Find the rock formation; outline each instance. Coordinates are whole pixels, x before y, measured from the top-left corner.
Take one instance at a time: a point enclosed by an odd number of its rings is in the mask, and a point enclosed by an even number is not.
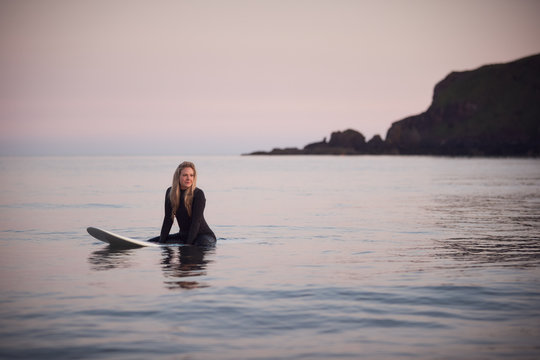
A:
[[[506,64],[488,65],[472,71],[453,72],[435,86],[432,103],[426,112],[393,123],[387,133],[386,142],[388,146],[395,147],[398,153],[403,154],[468,155],[540,155],[540,54]]]
[[[344,155],[367,154],[398,154],[492,156],[540,156],[540,54],[505,64],[487,65],[471,71],[453,72],[435,86],[432,103],[425,112],[394,122],[388,131],[384,142],[378,134],[367,142],[362,134],[352,129],[332,133],[329,142],[325,140],[307,145],[302,149],[293,148],[275,149],[269,152],[256,152],[251,155],[264,154],[276,155],[289,154],[321,154]]]

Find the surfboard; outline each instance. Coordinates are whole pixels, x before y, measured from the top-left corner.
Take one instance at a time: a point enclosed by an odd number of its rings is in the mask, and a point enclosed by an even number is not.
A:
[[[166,246],[166,244],[159,244],[157,243],[134,239],[116,234],[112,232],[97,228],[93,227],[88,227],[87,231],[90,235],[99,240],[109,244],[111,247],[118,248],[128,248],[151,247],[159,247]]]

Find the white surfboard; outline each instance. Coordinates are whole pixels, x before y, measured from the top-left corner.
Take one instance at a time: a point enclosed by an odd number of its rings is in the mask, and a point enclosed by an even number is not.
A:
[[[162,244],[129,238],[108,231],[93,227],[88,227],[87,231],[90,235],[99,240],[109,244],[111,247],[118,248],[127,248],[150,247],[159,247],[166,246],[166,244]]]

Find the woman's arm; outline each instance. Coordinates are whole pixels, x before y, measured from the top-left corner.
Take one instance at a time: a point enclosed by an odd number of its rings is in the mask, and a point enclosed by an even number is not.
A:
[[[161,229],[160,238],[159,242],[166,242],[168,236],[174,221],[172,217],[172,206],[170,200],[169,194],[172,188],[168,188],[166,192],[165,201],[165,210],[162,227]]]
[[[199,232],[201,221],[202,221],[206,202],[205,196],[202,190],[198,189],[195,194],[192,205],[192,209],[191,222],[189,233],[185,243],[189,244],[193,244],[195,239]]]

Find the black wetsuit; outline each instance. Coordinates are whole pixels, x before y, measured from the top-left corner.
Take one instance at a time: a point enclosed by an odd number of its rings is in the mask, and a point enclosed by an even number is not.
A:
[[[189,216],[184,203],[184,190],[181,190],[179,207],[176,212],[176,218],[180,228],[180,233],[168,235],[174,222],[171,216],[172,212],[172,207],[169,195],[172,187],[169,187],[166,192],[165,203],[165,212],[160,237],[150,241],[158,241],[162,243],[180,243],[206,246],[210,246],[214,245],[216,241],[216,237],[208,225],[204,217],[204,212],[206,200],[204,193],[201,189],[195,187],[192,205],[192,217]]]

